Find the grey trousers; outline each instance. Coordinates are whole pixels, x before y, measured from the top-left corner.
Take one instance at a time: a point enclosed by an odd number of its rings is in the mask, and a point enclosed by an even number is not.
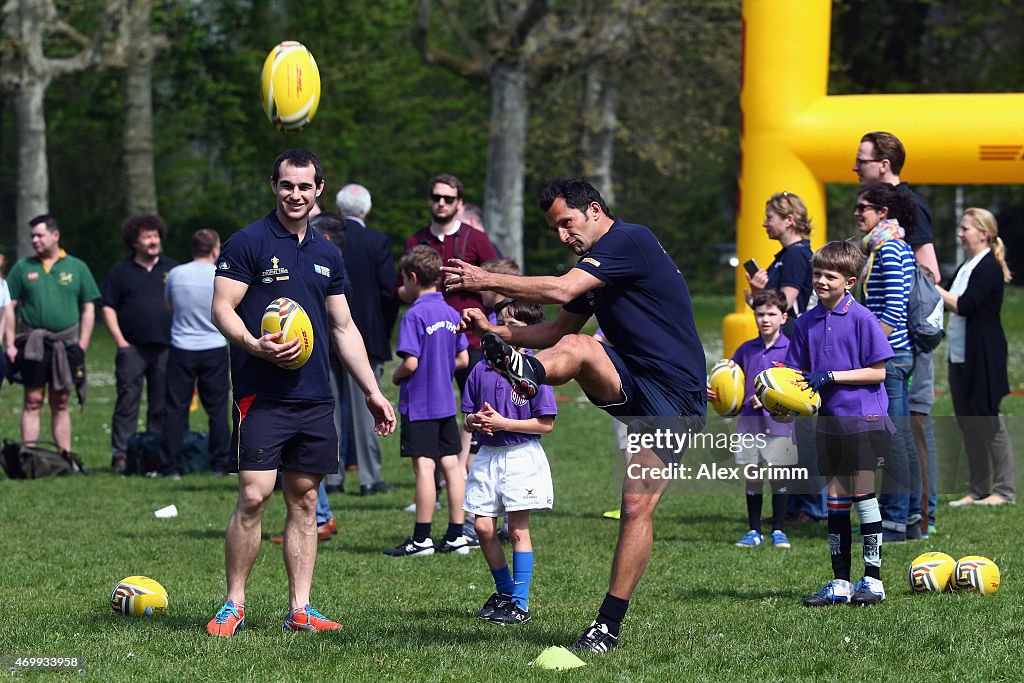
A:
[[[963,436],[969,471],[969,494],[978,500],[994,493],[1011,501],[1015,501],[1015,466],[1013,449],[1002,414],[985,415],[968,399],[968,379],[965,363],[949,363],[948,381],[957,421]]]
[[[355,450],[361,486],[371,486],[375,484],[383,483],[380,473],[382,458],[379,439],[374,430],[374,418],[366,406],[364,394],[352,376],[345,370],[344,389],[347,394],[347,404],[351,414],[352,436],[352,443]],[[371,360],[370,364],[379,388],[384,367],[384,363]]]
[[[116,388],[116,401],[112,419],[111,434],[112,454],[114,458],[125,458],[127,442],[136,433],[144,380],[146,384],[147,404],[146,432],[163,433],[165,402],[166,368],[170,347],[159,345],[129,346],[117,350],[115,362]]]

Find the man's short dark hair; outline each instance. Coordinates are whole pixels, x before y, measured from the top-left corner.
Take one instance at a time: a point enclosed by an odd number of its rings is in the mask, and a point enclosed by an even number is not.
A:
[[[196,231],[191,238],[191,253],[193,258],[209,257],[220,242],[219,234],[214,230],[207,228],[203,228]]]
[[[135,244],[141,232],[145,230],[157,230],[162,242],[164,240],[166,231],[165,226],[160,217],[154,214],[141,214],[131,216],[124,222],[121,229],[123,242],[129,251],[133,251]]]
[[[433,249],[425,245],[416,245],[402,255],[399,266],[401,274],[415,274],[418,282],[421,286],[430,286],[436,284],[440,276],[442,263],[440,255]]]
[[[888,159],[893,174],[899,175],[904,165],[906,156],[904,147],[900,140],[893,134],[882,131],[868,132],[862,136],[861,142],[871,142],[874,147],[874,160]]]
[[[542,191],[539,200],[540,207],[544,212],[548,211],[556,199],[560,197],[564,199],[568,208],[584,211],[592,202],[597,202],[606,216],[610,218],[615,218],[597,189],[583,178],[560,178],[550,182]]]
[[[456,189],[456,195],[458,199],[462,199],[464,190],[461,182],[456,176],[448,174],[439,174],[432,179],[428,188],[428,196],[432,193],[435,184],[440,183],[448,185]]]
[[[30,229],[38,224],[43,223],[49,232],[54,232],[59,230],[57,220],[52,214],[41,214],[34,217],[27,222]]]
[[[309,219],[309,225],[318,231],[327,239],[337,246],[339,250],[344,251],[344,245],[346,233],[346,227],[342,218],[336,214],[328,212],[322,212]]]
[[[293,167],[298,168],[303,168],[313,165],[315,173],[315,184],[318,188],[323,180],[323,171],[322,166],[318,158],[312,153],[304,150],[296,149],[290,149],[281,153],[275,160],[273,170],[272,179],[276,185],[280,178],[280,170],[282,163],[286,162]]]

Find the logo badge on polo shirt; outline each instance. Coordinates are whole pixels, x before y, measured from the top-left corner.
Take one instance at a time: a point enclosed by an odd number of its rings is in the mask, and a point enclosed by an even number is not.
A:
[[[263,271],[261,274],[263,283],[268,283],[274,280],[282,281],[289,279],[288,270],[289,269],[280,267],[280,259],[274,255],[270,260],[271,268]],[[272,278],[269,280],[266,278]]]
[[[27,275],[27,280],[32,281],[36,280],[40,277],[38,272],[30,272]]]
[[[581,259],[581,263],[587,263],[592,265],[595,267],[599,268],[601,265],[600,261],[591,257],[585,257]]]
[[[325,277],[330,278],[331,276],[331,272],[329,267],[323,266],[318,264],[314,264],[313,267],[315,272]]]
[[[70,286],[73,282],[73,274],[69,272],[60,272],[58,279],[58,283],[64,286]]]
[[[232,267],[231,266],[229,262],[225,260],[222,260],[218,263],[217,268],[221,270],[228,270]]]

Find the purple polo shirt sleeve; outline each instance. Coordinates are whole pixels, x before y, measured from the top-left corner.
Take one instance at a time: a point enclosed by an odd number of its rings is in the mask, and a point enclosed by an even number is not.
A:
[[[422,332],[423,330],[417,319],[418,317],[414,311],[410,309],[402,319],[399,328],[399,334],[396,349],[396,353],[401,356],[411,356],[419,358],[422,352],[423,336]]]
[[[530,402],[530,413],[531,417],[553,416],[557,415],[557,408],[553,388],[547,385],[542,385],[538,393]]]
[[[477,412],[478,399],[481,389],[481,378],[487,364],[483,362],[478,362],[473,368],[468,376],[462,398],[461,409],[463,413],[473,413]],[[483,402],[479,402],[481,406]]]
[[[861,317],[859,321],[860,357],[861,367],[869,367],[873,364],[893,358],[894,353],[887,337],[872,315],[870,318]]]
[[[814,317],[813,315],[803,315],[797,319],[793,331],[793,336],[790,340],[789,348],[784,363],[788,367],[799,370],[811,370],[811,365],[808,342],[808,329]]]
[[[456,353],[459,353],[469,348],[469,343],[467,335],[463,333],[458,333],[456,337]]]

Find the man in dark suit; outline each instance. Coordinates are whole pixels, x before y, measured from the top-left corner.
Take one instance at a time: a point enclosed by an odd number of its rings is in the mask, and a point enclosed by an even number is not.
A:
[[[369,359],[379,385],[385,362],[392,358],[390,340],[399,305],[393,287],[396,276],[391,241],[386,235],[367,227],[365,220],[372,208],[371,195],[363,185],[347,184],[336,195],[336,206],[345,223],[344,256],[345,266],[354,295],[350,299],[352,318],[363,337]],[[373,421],[357,383],[346,377],[344,390],[348,395],[347,404],[351,410],[352,440],[358,462],[361,496],[388,490],[388,485],[380,478],[381,452]]]

